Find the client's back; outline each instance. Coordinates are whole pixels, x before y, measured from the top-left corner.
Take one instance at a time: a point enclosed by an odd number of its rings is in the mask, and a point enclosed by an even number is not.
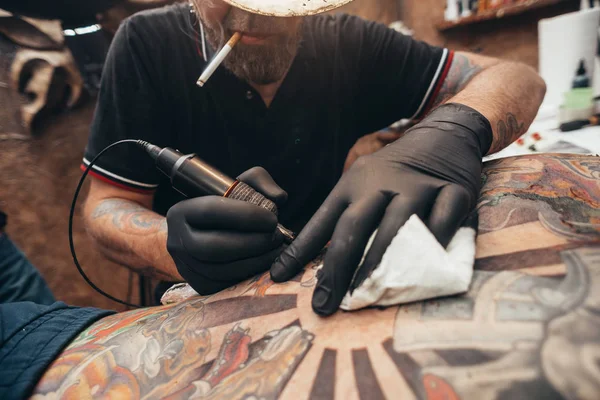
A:
[[[479,207],[480,216],[476,271],[468,294],[389,308],[337,313],[326,320],[313,314],[310,304],[319,259],[309,265],[301,275],[286,284],[274,284],[266,274],[210,297],[194,297],[166,306],[137,310],[106,317],[81,333],[49,368],[36,387],[34,398],[81,398],[98,397],[121,398],[309,398],[339,399],[418,398],[600,398],[600,181],[600,161],[597,157],[538,155],[488,162]]]

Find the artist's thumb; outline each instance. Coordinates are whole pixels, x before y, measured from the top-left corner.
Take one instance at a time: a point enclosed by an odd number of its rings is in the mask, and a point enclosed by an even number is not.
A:
[[[240,175],[237,179],[245,183],[275,203],[279,207],[283,205],[286,201],[288,196],[286,192],[276,183],[268,172],[263,167],[253,167]]]

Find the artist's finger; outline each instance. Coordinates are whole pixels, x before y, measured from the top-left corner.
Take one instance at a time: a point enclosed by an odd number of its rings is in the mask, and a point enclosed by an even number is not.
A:
[[[214,230],[233,230],[247,232],[274,232],[277,224],[277,217],[271,212],[265,209],[249,203],[218,196],[205,196],[182,201],[170,208],[167,214],[168,227],[188,224],[197,229]]]
[[[297,237],[273,264],[271,268],[271,277],[274,282],[283,282],[292,278],[302,270],[307,263],[316,257],[331,237],[340,216],[347,206],[346,200],[340,197],[335,189],[328,197]]]
[[[274,259],[280,254],[285,247],[281,246],[273,250],[258,257],[242,260],[229,264],[212,264],[202,268],[195,268],[190,266],[196,265],[198,261],[188,254],[173,256],[178,262],[178,270],[199,294],[204,295],[212,294],[238,283],[243,280],[265,271],[268,269]]]
[[[222,265],[214,264],[210,271],[210,275],[213,279],[224,280],[234,279],[238,281],[249,278],[257,274],[267,271],[273,262],[284,250],[284,246],[280,246],[272,250],[259,256],[228,263]]]
[[[479,224],[479,216],[478,211],[475,207],[468,215],[463,222],[462,221],[461,227],[465,227],[470,228],[474,230],[477,232]]]
[[[388,144],[398,139],[402,136],[402,134],[398,132],[390,130],[382,130],[384,131],[379,131],[376,133],[377,137],[377,139],[386,144]]]
[[[283,242],[283,235],[274,233],[261,233],[215,230],[207,231],[203,230],[201,231],[193,229],[188,225],[187,230],[180,235],[183,244],[187,252],[193,255],[197,260],[205,262],[230,262],[258,256],[266,253],[280,246]]]
[[[357,203],[351,204],[344,212],[338,222],[329,247],[325,256],[323,268],[312,298],[312,308],[318,315],[326,316],[336,312],[349,286],[360,261],[369,238],[379,223],[389,201],[389,196],[381,192],[376,194]]]
[[[471,209],[469,192],[466,189],[458,185],[451,184],[444,187],[439,193],[427,222],[427,226],[441,245],[445,248],[448,244],[464,220],[467,216]]]
[[[277,206],[281,206],[286,202],[288,195],[273,179],[269,173],[263,167],[253,167],[240,175],[237,179],[245,183],[253,188],[275,203]]]
[[[360,285],[380,263],[383,255],[400,228],[404,225],[411,215],[415,214],[422,218],[426,211],[423,206],[427,203],[426,198],[407,198],[397,194],[392,200],[388,206],[382,219],[374,239],[358,271],[352,284],[352,290]]]

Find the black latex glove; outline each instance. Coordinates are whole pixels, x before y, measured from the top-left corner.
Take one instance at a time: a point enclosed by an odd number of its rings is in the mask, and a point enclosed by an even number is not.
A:
[[[357,275],[365,275],[378,265],[384,252],[399,229],[412,214],[416,214],[424,221],[440,243],[445,247],[476,204],[480,189],[482,158],[491,146],[492,132],[489,121],[475,109],[457,104],[447,104],[438,108],[399,139],[373,154],[359,158],[345,174],[294,242],[285,250],[271,268],[271,277],[276,282],[286,281],[293,277],[331,240],[312,300],[312,307],[319,315],[330,315],[336,311],[350,285],[369,238],[377,227],[378,232]]]
[[[168,233],[167,248],[174,261],[181,276],[199,293],[204,295],[214,293],[268,269],[274,260],[283,250],[283,236],[276,228],[278,220],[275,214],[261,207],[241,201],[217,196],[205,196],[182,201],[171,207],[167,214]],[[280,188],[264,168],[256,167],[243,173],[238,179],[252,187],[279,206],[287,200],[287,193]]]

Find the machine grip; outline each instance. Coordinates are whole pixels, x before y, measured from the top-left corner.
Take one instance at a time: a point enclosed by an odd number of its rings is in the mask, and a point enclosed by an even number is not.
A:
[[[590,120],[573,120],[575,121],[571,121],[564,123],[562,123],[559,128],[563,132],[568,132],[581,129],[585,126],[590,124]]]
[[[229,193],[226,197],[233,199],[244,201],[266,209],[270,211],[276,215],[278,215],[278,211],[277,207],[274,202],[271,201],[248,185],[240,181],[237,182],[237,183]]]

